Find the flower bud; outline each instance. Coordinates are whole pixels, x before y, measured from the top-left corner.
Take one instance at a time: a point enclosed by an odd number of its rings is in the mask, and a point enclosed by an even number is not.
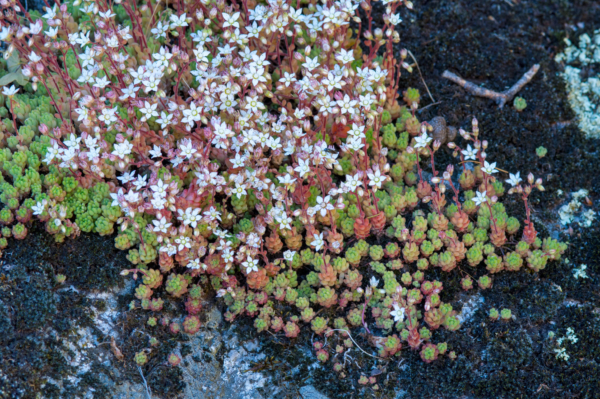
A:
[[[538,178],[535,182],[536,187],[537,186],[540,186],[542,183],[542,178]]]

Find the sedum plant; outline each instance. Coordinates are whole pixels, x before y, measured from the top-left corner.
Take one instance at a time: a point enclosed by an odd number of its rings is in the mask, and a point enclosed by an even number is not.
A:
[[[227,304],[226,320],[250,316],[258,331],[280,331],[293,340],[305,329],[327,337],[338,331],[336,358],[350,346],[348,326],[363,326],[382,357],[400,356],[402,344],[419,351],[427,363],[446,353],[446,343],[432,344],[435,329],[457,330],[461,325],[452,306],[439,300],[444,284],[433,278],[435,267],[446,273],[461,273],[463,289],[474,288],[473,273],[482,289],[491,287],[493,274],[527,268],[537,272],[561,255],[566,246],[548,238],[541,241],[530,218],[528,199],[533,189],[543,190],[542,182],[530,175],[525,183],[517,172],[506,181],[525,203],[527,217],[523,224],[508,215],[499,199],[505,190],[496,165],[488,161],[476,119],[470,132],[460,131],[467,147],[447,143],[462,165],[460,171],[451,165],[440,171],[434,157],[443,144],[432,138],[433,127],[415,116],[421,98],[417,89],[407,89],[399,101],[399,81],[407,51],[394,58],[393,45],[398,42],[399,6],[413,7],[409,2],[385,1],[384,29],[372,29],[371,1],[292,2],[279,0],[228,4],[219,0],[171,3],[127,0],[110,4],[76,0],[47,8],[44,15],[24,12],[18,1],[4,2],[0,38],[9,43],[7,56],[20,58],[27,96],[13,86],[4,88],[0,164],[2,168],[1,223],[13,229],[2,230],[4,236],[23,237],[32,219],[40,219],[59,241],[82,231],[115,236],[116,247],[127,251],[134,268],[122,274],[144,275],[135,295],[144,310],[161,311],[164,301],[153,297],[158,289],[185,302],[188,315],[182,323],[172,321],[170,331],[194,334],[200,327],[201,296],[213,292]],[[319,360],[329,361],[328,349],[318,349]],[[145,351],[136,355],[137,364],[145,364]],[[356,16],[359,6],[366,12],[366,19]]]

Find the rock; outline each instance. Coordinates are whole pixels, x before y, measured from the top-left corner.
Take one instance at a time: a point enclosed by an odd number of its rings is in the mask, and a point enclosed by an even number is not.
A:
[[[299,389],[300,394],[302,395],[302,399],[328,399],[328,397],[322,394],[316,390],[316,388],[311,385],[307,385],[309,386],[304,386]]]
[[[445,144],[452,141],[456,138],[457,133],[457,129],[451,126],[447,126],[445,118],[440,116],[436,116],[431,121],[427,122],[432,126],[433,130],[431,133],[431,137],[435,140],[440,140],[441,144]]]

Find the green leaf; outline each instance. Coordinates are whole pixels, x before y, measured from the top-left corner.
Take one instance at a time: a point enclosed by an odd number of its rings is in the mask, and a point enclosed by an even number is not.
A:
[[[21,69],[20,68],[20,60],[18,55],[16,51],[14,51],[11,55],[7,60],[7,68],[10,73],[16,72]]]
[[[22,86],[27,85],[28,79],[24,76],[20,67],[20,60],[17,52],[13,52],[7,60],[7,69],[9,73],[0,78],[0,86],[4,86],[15,82]]]
[[[18,81],[19,77],[23,77],[22,73],[18,72],[12,72],[5,75],[1,78],[0,79],[0,86],[5,86],[15,81],[19,82]]]

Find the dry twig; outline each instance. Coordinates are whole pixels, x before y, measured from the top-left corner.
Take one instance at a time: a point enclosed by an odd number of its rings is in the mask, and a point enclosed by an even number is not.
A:
[[[531,67],[529,71],[524,74],[518,82],[514,84],[511,88],[503,92],[497,92],[480,87],[473,83],[469,82],[453,73],[445,70],[442,77],[450,80],[462,87],[470,93],[474,95],[493,99],[498,105],[501,108],[515,96],[525,85],[531,81],[539,69],[539,64],[536,64]]]
[[[422,81],[425,87],[432,102],[432,103],[436,103],[424,79],[422,74],[418,63],[416,59],[410,50],[407,50],[408,54],[410,55],[414,62],[416,66]]]

